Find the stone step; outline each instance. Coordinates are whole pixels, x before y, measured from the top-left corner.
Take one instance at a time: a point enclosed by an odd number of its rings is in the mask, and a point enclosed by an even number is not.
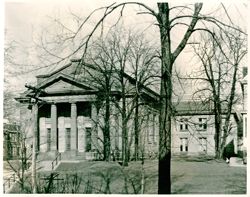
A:
[[[229,166],[232,166],[237,167],[235,166],[239,167],[243,167],[247,166],[243,163],[243,159],[238,157],[231,157],[230,159]]]

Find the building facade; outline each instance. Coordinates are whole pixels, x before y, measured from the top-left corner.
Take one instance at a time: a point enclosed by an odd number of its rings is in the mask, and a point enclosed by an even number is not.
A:
[[[97,84],[97,78],[93,81],[92,75],[98,76],[102,80],[102,76],[96,68],[90,65],[85,65],[81,73],[75,74],[75,71],[79,65],[80,60],[72,60],[71,63],[54,72],[47,75],[41,75],[37,76],[37,85],[23,93],[17,100],[27,106],[31,102],[37,89],[41,93],[37,96],[38,102],[38,108],[37,121],[38,131],[37,136],[39,156],[40,160],[53,160],[59,152],[61,155],[62,159],[69,160],[101,159],[103,155],[104,132],[105,122],[104,118],[105,114],[105,95],[101,86],[103,84]],[[110,143],[112,159],[120,159],[122,148],[122,129],[125,123],[128,135],[128,142],[130,157],[133,160],[135,145],[135,135],[134,131],[135,125],[135,106],[134,102],[135,88],[135,83],[134,79],[124,73],[123,77],[126,84],[126,92],[124,96],[126,100],[126,111],[125,118],[122,118],[122,95],[119,89],[121,85],[114,80],[110,89],[109,101],[110,101],[109,127],[110,131]],[[159,112],[157,104],[159,98],[157,93],[142,85],[140,89],[140,97],[138,103],[138,114],[137,124],[140,130],[137,142],[140,154],[146,157],[155,154],[158,149],[158,120]]]
[[[19,159],[20,157],[21,145],[21,141],[20,143],[21,138],[20,125],[19,125],[15,123],[4,123],[3,128],[4,133],[3,140],[3,158],[4,160],[8,160]]]
[[[204,104],[197,102],[191,101],[193,102],[181,102],[176,105],[176,112],[175,119],[172,125],[172,153],[175,155],[194,155],[215,156],[215,117],[212,110],[213,106],[210,104]],[[232,113],[230,120],[230,133],[227,137],[226,141],[226,145],[232,144],[233,148],[234,154],[237,154],[238,148],[238,127],[236,114]],[[222,116],[222,122],[224,119]]]

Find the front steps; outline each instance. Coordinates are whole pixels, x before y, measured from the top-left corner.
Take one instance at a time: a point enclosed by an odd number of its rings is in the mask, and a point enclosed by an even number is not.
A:
[[[243,159],[238,157],[231,157],[230,159],[229,166],[236,167],[246,167],[246,164],[244,164]]]

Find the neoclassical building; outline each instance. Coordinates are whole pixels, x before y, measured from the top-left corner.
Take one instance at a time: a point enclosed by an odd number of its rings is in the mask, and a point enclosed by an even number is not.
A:
[[[35,94],[39,92],[36,97],[39,101],[38,108],[38,131],[37,136],[38,145],[37,149],[39,152],[38,157],[42,160],[53,160],[59,152],[63,160],[70,160],[101,159],[103,151],[103,135],[105,107],[105,96],[101,81],[104,79],[103,73],[93,66],[88,64],[80,65],[80,60],[71,60],[71,62],[63,67],[49,74],[37,76],[37,85],[21,94],[17,100],[23,105],[21,114],[25,114]],[[138,123],[140,131],[138,142],[139,152],[147,156],[157,153],[158,147],[158,105],[159,95],[151,89],[140,84],[140,95],[138,107]],[[121,84],[112,76],[112,80],[110,91],[110,130],[111,150],[112,156],[117,159],[121,156],[122,144],[122,114],[121,110],[122,102]],[[135,127],[135,111],[134,98],[136,90],[135,87],[135,80],[127,74],[123,73],[123,79],[125,86],[126,110],[128,142],[131,158],[133,158],[134,151],[135,137],[134,129]],[[29,130],[27,136],[32,136],[32,130]]]

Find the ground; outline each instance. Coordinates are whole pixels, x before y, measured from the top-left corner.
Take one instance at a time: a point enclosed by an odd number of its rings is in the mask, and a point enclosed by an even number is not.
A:
[[[216,160],[200,161],[194,160],[186,161],[180,160],[174,160],[172,163],[172,193],[179,194],[195,194],[199,193],[210,194],[246,194],[246,167],[232,167],[227,164],[223,161]]]
[[[57,169],[54,174],[57,180],[53,182],[54,184],[49,186],[49,172],[39,174],[39,192],[44,193],[114,193],[118,194],[125,193],[141,193],[143,188],[143,193],[152,194],[157,192],[157,170],[158,166],[157,161],[147,160],[142,168],[141,162],[130,162],[128,167],[124,168],[115,162],[95,162],[87,161],[80,163],[62,163]],[[179,194],[246,194],[246,167],[231,167],[221,160],[194,159],[182,158],[172,158],[172,194]],[[12,191],[18,193],[16,189]]]

